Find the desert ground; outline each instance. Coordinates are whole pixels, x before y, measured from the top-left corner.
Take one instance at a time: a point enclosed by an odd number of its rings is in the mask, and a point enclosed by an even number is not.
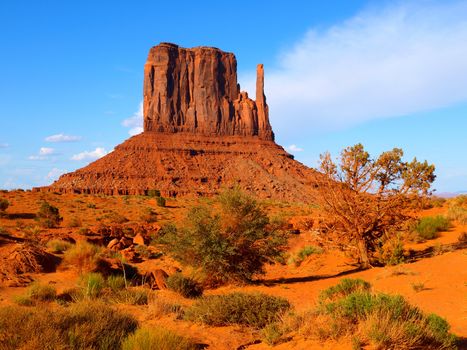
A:
[[[149,278],[151,272],[163,270],[170,276],[180,270],[183,275],[198,278],[196,268],[183,265],[161,251],[154,241],[163,226],[170,224],[182,225],[190,208],[201,203],[210,206],[217,206],[214,198],[166,199],[165,206],[158,205],[156,198],[148,196],[104,196],[15,190],[1,192],[1,197],[10,203],[0,218],[0,259],[2,267],[0,274],[0,306],[31,309],[59,310],[79,301],[69,297],[71,291],[83,288],[83,275],[93,271],[105,276],[122,274],[122,261],[138,273],[131,286],[125,284],[122,289],[141,291],[146,296],[140,303],[137,298],[107,298],[101,294],[81,297],[80,303],[100,300],[114,309],[133,316],[141,327],[154,327],[161,326],[189,339],[200,348],[221,349],[339,349],[373,348],[364,341],[357,345],[352,334],[343,334],[337,337],[320,337],[302,327],[290,327],[276,336],[268,337],[262,330],[246,325],[233,324],[214,326],[183,318],[183,311],[199,299],[184,297],[165,284],[165,277],[153,280]],[[467,335],[467,244],[466,239],[467,221],[459,219],[450,219],[450,227],[432,239],[421,239],[409,234],[403,237],[403,259],[397,262],[364,270],[359,269],[345,251],[325,245],[315,223],[319,218],[319,208],[309,205],[266,200],[259,202],[270,217],[279,217],[284,222],[288,240],[284,262],[267,265],[265,274],[256,276],[251,283],[229,283],[217,286],[205,286],[203,296],[223,295],[235,292],[258,292],[287,299],[290,304],[289,316],[282,315],[280,323],[318,307],[320,293],[344,279],[361,279],[370,283],[372,292],[403,296],[408,303],[419,308],[424,314],[435,313],[448,321],[451,332],[459,338],[458,346],[464,346]],[[109,262],[105,267],[98,267],[93,263],[66,259],[67,252],[84,240],[99,248],[99,257]],[[447,216],[450,208],[457,198],[446,200],[434,199],[417,213],[417,217]],[[47,228],[37,220],[37,214],[44,201],[57,208],[62,219],[57,227]],[[27,294],[33,284],[51,286],[55,291],[54,297],[45,301]],[[34,259],[34,254],[24,257],[25,247],[47,253],[48,259]],[[59,250],[53,242],[59,240],[69,243]],[[307,247],[316,247],[312,252],[299,254]],[[13,348],[6,345],[0,345],[0,350]],[[22,348],[34,348],[30,343]],[[78,261],[80,265],[73,265],[73,261]],[[465,207],[465,198],[460,204]]]

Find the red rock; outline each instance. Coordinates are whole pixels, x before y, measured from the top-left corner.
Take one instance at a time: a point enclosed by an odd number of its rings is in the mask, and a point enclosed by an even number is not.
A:
[[[133,244],[140,245],[145,245],[145,241],[143,236],[139,233],[133,237]]]
[[[274,135],[269,120],[269,112],[264,93],[264,65],[257,66],[256,101],[249,98],[247,92],[241,92],[237,80],[235,55],[214,48],[202,47],[186,49],[173,44],[163,43],[152,48],[149,53],[144,72],[144,132],[131,138],[115,148],[113,152],[77,171],[63,175],[49,187],[41,190],[94,194],[121,195],[143,195],[154,189],[160,190],[163,196],[207,196],[216,194],[223,188],[235,185],[259,197],[281,200],[309,202],[313,200],[316,172],[293,159],[285,150],[274,142]]]
[[[119,240],[116,238],[113,239],[108,243],[107,248],[112,249],[118,245],[119,244]]]
[[[155,270],[147,273],[146,276],[146,280],[149,284],[152,290],[153,289],[158,289],[163,290],[167,289],[167,285],[166,281],[169,275],[163,270],[161,269],[157,269]]]

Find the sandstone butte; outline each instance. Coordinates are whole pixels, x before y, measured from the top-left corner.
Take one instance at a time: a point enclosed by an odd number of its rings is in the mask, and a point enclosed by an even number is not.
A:
[[[211,47],[182,48],[174,44],[162,43],[151,48],[144,69],[144,89],[143,96],[144,132],[132,137],[114,148],[111,153],[76,171],[63,175],[51,185],[39,190],[93,194],[120,195],[145,195],[152,189],[159,189],[163,196],[209,196],[217,193],[223,188],[237,185],[244,190],[260,197],[280,200],[307,201],[311,200],[316,172],[293,159],[291,155],[274,142],[274,134],[269,121],[269,111],[264,92],[264,71],[262,63],[257,66],[256,99],[252,100],[246,92],[242,92],[237,81],[237,62],[234,54]]]

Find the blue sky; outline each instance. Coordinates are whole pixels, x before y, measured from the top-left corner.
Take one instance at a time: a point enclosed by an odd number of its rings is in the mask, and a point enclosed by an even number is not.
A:
[[[237,55],[240,85],[254,94],[254,74],[257,62],[265,65],[265,87],[276,140],[307,165],[316,167],[319,154],[328,151],[336,155],[344,147],[360,142],[374,155],[394,147],[404,148],[407,158],[426,159],[437,166],[436,189],[441,193],[467,190],[467,8],[467,1],[290,1],[286,2],[252,1],[221,2],[215,1],[21,1],[7,0],[0,3],[0,188],[25,188],[49,184],[63,172],[75,170],[102,156],[137,131],[141,124],[140,102],[142,98],[143,67],[149,48],[163,41],[173,42],[186,47],[215,46]]]

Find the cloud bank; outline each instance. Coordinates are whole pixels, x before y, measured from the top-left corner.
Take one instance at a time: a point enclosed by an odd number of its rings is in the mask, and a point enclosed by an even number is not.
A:
[[[79,161],[86,160],[95,160],[100,158],[104,156],[108,153],[105,149],[101,147],[97,147],[95,150],[91,151],[86,151],[76,154],[71,157],[71,160]]]
[[[57,134],[49,136],[45,138],[45,141],[50,142],[58,143],[59,142],[73,142],[80,141],[82,137],[80,136],[67,135],[62,133],[58,134]]]
[[[122,125],[125,127],[131,128],[128,130],[129,135],[133,136],[143,132],[143,102],[141,101],[139,105],[138,110],[130,117],[124,120],[123,119]]]
[[[467,101],[467,1],[445,2],[434,4],[430,2],[406,3],[383,8],[367,10],[342,23],[323,30],[310,29],[302,39],[280,55],[276,69],[267,68],[265,85],[272,123],[276,131],[283,136],[295,136],[348,127],[374,119],[402,116],[444,107]],[[244,76],[248,91],[254,91],[254,75]]]

